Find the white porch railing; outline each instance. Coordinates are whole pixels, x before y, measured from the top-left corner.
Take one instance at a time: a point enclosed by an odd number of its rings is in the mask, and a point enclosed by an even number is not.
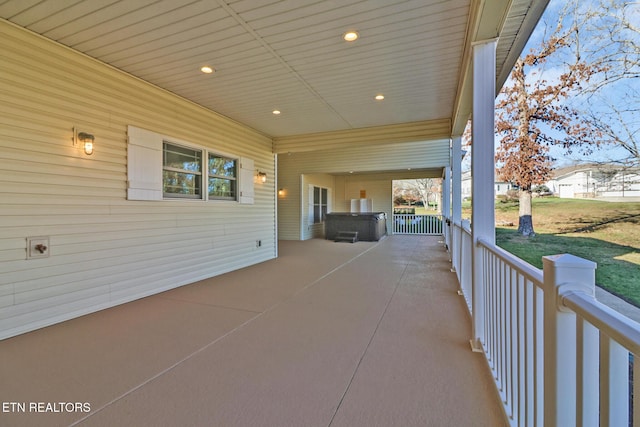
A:
[[[595,264],[570,255],[544,257],[544,270],[538,269],[491,243],[479,241],[483,284],[482,319],[472,318],[483,323],[484,336],[479,338],[511,426],[640,426],[640,381],[632,382],[633,376],[640,375],[640,368],[636,369],[632,361],[640,352],[640,325],[595,300]],[[471,313],[472,302],[471,265],[472,248],[470,229],[460,224],[452,224],[451,255],[453,266],[460,282],[461,289]]]
[[[460,287],[460,291],[466,302],[470,313],[472,312],[472,264],[471,260],[472,248],[472,241],[469,221],[463,221],[462,224],[451,224],[452,232],[452,236],[450,250],[453,268],[451,269],[456,273]]]
[[[443,234],[443,219],[442,215],[428,215],[406,214],[393,214],[393,230],[394,234],[407,234],[430,235],[439,235]]]

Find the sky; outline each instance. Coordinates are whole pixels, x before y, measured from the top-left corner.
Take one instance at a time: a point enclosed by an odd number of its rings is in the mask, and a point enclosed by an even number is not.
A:
[[[636,140],[640,139],[640,79],[628,79],[614,84],[609,84],[595,94],[585,95],[574,94],[566,99],[565,104],[579,110],[587,110],[600,117],[606,117],[611,126],[615,124],[614,116],[606,116],[616,109],[631,109],[627,107],[637,107],[637,111],[625,113],[623,117],[624,124],[637,132]],[[570,155],[558,147],[552,147],[551,154],[556,160],[556,167],[566,166],[578,162],[603,162],[608,163],[621,160],[628,156],[628,152],[624,149],[609,146],[594,150],[592,154],[584,154],[575,149]],[[534,31],[522,54],[528,53],[530,49],[538,47],[543,39],[557,24],[559,15],[568,2],[567,0],[551,0],[540,22]],[[583,57],[588,57],[590,48],[611,40],[611,36],[603,32],[609,30],[612,21],[610,20],[603,25],[604,31],[589,31],[590,25],[580,25],[580,35],[582,39],[580,46]],[[575,52],[575,44],[572,49],[566,49],[561,54],[556,55],[545,64],[536,77],[552,82],[560,76],[565,68],[564,63],[572,59],[571,52]],[[629,23],[637,29],[640,29],[640,1],[604,0],[615,3],[617,13],[623,13]],[[579,0],[579,7],[581,13],[593,8],[598,8],[599,0]],[[640,45],[640,30],[633,32],[627,32],[626,36],[631,37]],[[599,52],[606,52],[606,49]]]

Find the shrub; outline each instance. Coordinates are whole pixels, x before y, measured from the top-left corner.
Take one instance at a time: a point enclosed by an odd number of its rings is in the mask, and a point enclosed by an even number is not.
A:
[[[519,191],[517,190],[508,190],[506,194],[506,202],[518,202],[519,200]]]
[[[415,214],[415,208],[401,207],[394,207],[394,214]]]

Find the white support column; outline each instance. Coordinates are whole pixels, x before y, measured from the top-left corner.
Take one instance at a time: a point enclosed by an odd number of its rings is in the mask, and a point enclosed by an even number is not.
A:
[[[441,203],[443,220],[443,231],[445,239],[445,243],[448,251],[452,250],[451,249],[451,202],[450,179],[451,181],[450,167],[445,167],[442,185],[442,199]]]
[[[477,243],[479,239],[483,239],[491,243],[495,242],[494,183],[495,166],[494,121],[495,107],[496,53],[497,39],[479,42],[473,45],[473,107],[472,130],[472,228],[473,254],[472,260],[473,278],[472,286],[473,328],[472,346],[475,351],[481,351],[484,340],[484,281],[483,277],[482,252]]]
[[[462,142],[462,138],[459,136],[452,138],[451,160],[452,178],[451,188],[452,198],[452,205],[451,220],[454,225],[453,229],[451,254],[452,262],[452,272],[460,271],[460,265],[462,245],[462,237],[461,230],[456,226],[461,226],[461,173],[462,152],[461,148]]]
[[[451,218],[451,183],[450,185],[451,178],[451,174],[450,167],[445,167],[444,172],[442,188],[442,212],[443,216],[447,218]]]
[[[461,218],[461,167],[462,157],[461,142],[462,138],[458,136],[452,139],[452,163],[451,167],[452,171],[452,221],[457,224],[460,224]]]
[[[595,294],[595,263],[569,254],[543,257],[544,287],[544,392],[544,425],[552,427],[569,427],[577,425],[577,387],[578,382],[576,364],[578,352],[577,339],[576,314],[562,305],[562,295],[568,292],[582,292],[592,296]],[[583,349],[579,351],[597,354],[597,348]]]

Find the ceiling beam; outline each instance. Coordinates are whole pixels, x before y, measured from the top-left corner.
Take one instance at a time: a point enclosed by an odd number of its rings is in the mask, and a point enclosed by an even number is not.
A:
[[[306,152],[320,150],[339,149],[407,142],[434,140],[451,138],[451,123],[449,119],[442,119],[438,120],[423,121],[339,131],[325,132],[273,138],[273,150],[275,154],[284,153]]]

